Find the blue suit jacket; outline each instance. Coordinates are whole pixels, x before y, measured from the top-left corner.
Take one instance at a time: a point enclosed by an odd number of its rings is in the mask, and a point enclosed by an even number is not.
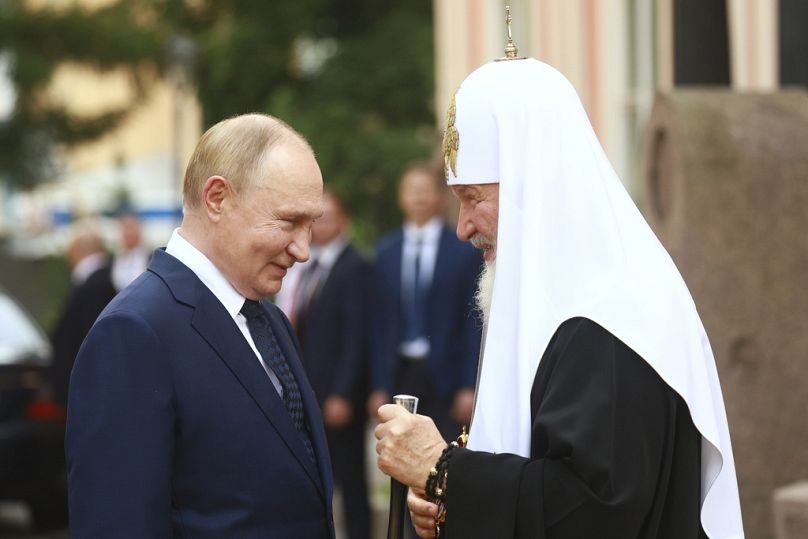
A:
[[[299,314],[296,325],[303,354],[303,360],[311,383],[321,405],[328,396],[340,396],[353,402],[358,421],[362,421],[367,390],[367,366],[369,351],[369,335],[367,323],[369,265],[352,245],[347,245],[337,258],[326,279],[312,299],[306,312]]]
[[[114,299],[101,315],[81,348],[71,377],[66,444],[68,463],[71,531],[74,538],[279,538],[333,538],[331,469],[318,405],[301,367],[290,324],[276,307],[264,302],[274,332],[300,386],[318,464],[312,463],[279,395],[249,345],[224,307],[193,272],[173,257],[159,249],[147,271]]]
[[[427,365],[438,390],[446,397],[450,397],[458,390],[475,386],[481,336],[481,324],[474,312],[473,298],[482,262],[480,251],[457,239],[453,231],[444,226],[441,232],[433,276],[427,301],[427,336],[431,342]],[[401,318],[402,314],[401,279],[403,240],[403,230],[399,229],[384,237],[378,244],[373,286],[373,328],[371,372],[373,390],[395,391],[394,382],[399,359],[398,348],[402,338]]]

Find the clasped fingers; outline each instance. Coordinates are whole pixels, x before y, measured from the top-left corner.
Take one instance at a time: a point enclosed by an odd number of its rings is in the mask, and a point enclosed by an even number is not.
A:
[[[433,539],[436,535],[436,519],[438,512],[438,506],[428,501],[421,489],[409,489],[407,501],[413,525],[418,536],[424,539]]]

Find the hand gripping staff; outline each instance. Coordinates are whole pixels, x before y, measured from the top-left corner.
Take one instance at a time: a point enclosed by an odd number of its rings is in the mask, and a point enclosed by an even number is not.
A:
[[[390,506],[387,539],[403,539],[404,535],[404,517],[406,510],[407,486],[401,483],[395,479],[391,478],[391,491]],[[418,398],[410,395],[397,395],[392,398],[394,403],[403,407],[409,412],[415,414],[417,409],[418,402]]]

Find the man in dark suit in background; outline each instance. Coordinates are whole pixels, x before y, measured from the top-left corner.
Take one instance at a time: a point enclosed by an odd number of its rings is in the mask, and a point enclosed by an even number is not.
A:
[[[269,116],[251,114],[219,122],[205,133],[190,159],[184,182],[184,218],[165,249],[155,252],[148,270],[118,295],[99,318],[81,348],[71,378],[66,443],[68,462],[71,533],[73,538],[215,538],[334,539],[331,505],[332,483],[329,458],[319,408],[300,363],[290,323],[276,307],[260,300],[277,292],[289,267],[308,258],[310,225],[322,213],[322,178],[309,144],[287,124]]]
[[[112,284],[110,263],[101,237],[92,230],[82,230],[73,237],[67,248],[66,257],[71,270],[71,286],[60,316],[51,335],[53,354],[53,383],[55,400],[64,406],[67,402],[70,373],[81,345],[84,339],[98,316],[118,292]]]
[[[379,406],[389,402],[393,393],[408,393],[420,397],[418,412],[433,417],[440,431],[449,439],[456,437],[462,424],[468,425],[471,416],[482,327],[472,312],[476,281],[483,261],[478,251],[458,239],[441,217],[445,202],[446,187],[438,170],[426,164],[417,163],[410,166],[402,176],[399,188],[399,205],[405,217],[405,226],[384,237],[378,244],[372,296],[373,334],[371,373],[372,392],[368,402],[368,410],[375,417]]]
[[[350,224],[350,216],[342,200],[334,192],[325,192],[323,204],[323,214],[312,226],[312,252],[310,261],[306,264],[296,291],[294,320],[301,346],[303,363],[322,410],[336,485],[341,486],[349,539],[369,539],[369,511],[365,464],[365,400],[367,396],[367,362],[369,339],[367,307],[367,287],[370,266],[349,242],[347,235]]]

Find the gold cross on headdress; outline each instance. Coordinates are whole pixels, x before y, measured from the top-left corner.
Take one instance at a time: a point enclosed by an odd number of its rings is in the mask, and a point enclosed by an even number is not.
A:
[[[511,26],[512,18],[509,5],[505,5],[506,13],[506,21],[508,33],[508,41],[512,43],[512,37]]]
[[[524,57],[518,57],[518,49],[512,38],[511,22],[513,20],[511,15],[510,6],[506,5],[505,7],[506,11],[506,19],[508,39],[505,49],[505,57],[496,59],[497,61],[502,60],[509,60],[524,59]]]

